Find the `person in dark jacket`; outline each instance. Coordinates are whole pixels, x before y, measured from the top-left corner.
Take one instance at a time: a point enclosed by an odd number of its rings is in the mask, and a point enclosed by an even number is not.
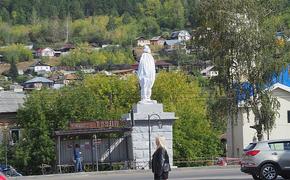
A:
[[[154,174],[154,180],[167,180],[168,178],[169,172],[171,169],[170,170],[169,158],[165,145],[165,138],[161,136],[157,137],[156,137],[155,143],[156,141],[156,150],[153,155],[152,160],[152,171]]]
[[[82,172],[82,166],[81,157],[81,153],[79,144],[76,144],[74,149],[74,153],[75,167],[75,171],[78,172]]]

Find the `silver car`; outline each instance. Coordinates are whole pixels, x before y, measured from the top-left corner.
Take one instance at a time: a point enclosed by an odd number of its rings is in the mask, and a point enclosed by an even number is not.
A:
[[[251,143],[244,149],[244,153],[241,159],[241,171],[245,173],[251,174],[255,180],[272,180],[276,179],[278,175],[282,176],[285,179],[290,179],[290,139],[286,139],[282,140],[274,140],[255,142]]]

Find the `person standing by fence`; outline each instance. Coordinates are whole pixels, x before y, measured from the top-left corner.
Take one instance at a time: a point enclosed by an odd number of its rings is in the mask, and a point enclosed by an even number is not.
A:
[[[152,171],[154,174],[154,180],[166,180],[168,179],[169,171],[171,170],[169,162],[169,157],[166,149],[165,142],[165,137],[161,136],[157,137],[156,137],[155,141],[156,145],[156,149],[153,155],[152,162]]]
[[[84,171],[82,169],[81,154],[80,148],[79,144],[76,144],[74,149],[74,153],[75,167],[75,172],[80,172]]]

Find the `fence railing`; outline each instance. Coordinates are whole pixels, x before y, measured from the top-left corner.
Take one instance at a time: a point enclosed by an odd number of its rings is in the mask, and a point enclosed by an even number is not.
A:
[[[218,166],[235,165],[239,165],[240,163],[240,158],[218,157],[213,157],[209,158],[205,157],[199,157],[201,158],[189,159],[174,159],[173,164],[174,166],[181,167],[187,167],[208,166]],[[112,162],[111,163],[107,162],[99,162],[98,166],[98,170],[101,171],[119,170],[138,169],[146,169],[150,166],[148,166],[148,161],[141,162],[137,162],[134,160],[130,161]],[[57,169],[56,172],[59,173],[70,173],[74,172],[74,164],[64,164],[60,165],[57,165]],[[83,170],[87,172],[94,171],[96,171],[96,164],[87,163],[83,163]],[[43,165],[39,166],[41,169],[43,174],[47,174],[54,173],[51,166],[46,164],[41,164]]]
[[[219,157],[205,158],[207,157],[205,157],[199,157],[201,158],[189,159],[178,159],[173,161],[174,166],[181,167],[188,167],[205,166],[218,166],[235,165],[239,165],[240,163],[240,158]]]

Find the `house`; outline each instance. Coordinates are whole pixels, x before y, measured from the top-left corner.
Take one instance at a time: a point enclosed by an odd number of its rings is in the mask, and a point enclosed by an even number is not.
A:
[[[28,49],[31,50],[33,49],[33,44],[31,45],[27,45],[24,47]]]
[[[51,72],[51,66],[44,63],[40,61],[36,62],[34,65],[34,69],[33,67],[34,72],[38,73],[39,72]]]
[[[172,39],[178,40],[181,41],[187,41],[191,39],[191,36],[188,31],[184,30],[180,30],[182,31],[178,31],[172,32],[172,33],[170,37]]]
[[[237,120],[231,123],[228,123],[227,132],[227,157],[241,157],[244,148],[250,143],[256,140],[256,130],[249,127],[254,126],[254,117],[253,112],[249,111],[249,120],[247,114],[247,113],[244,107],[240,106],[238,113]],[[277,98],[280,103],[279,116],[277,116],[275,121],[275,125],[272,131],[267,132],[263,133],[265,141],[267,139],[271,140],[272,139],[281,139],[290,138],[290,132],[289,134],[290,128],[290,87],[279,83],[275,83],[271,88],[271,92],[273,96]]]
[[[73,49],[75,49],[75,46],[73,44],[67,43],[68,44],[64,44],[60,49],[56,50],[59,51],[63,53],[63,52],[67,52]]]
[[[23,83],[25,91],[26,90],[39,90],[44,87],[49,88],[53,86],[54,82],[48,79],[41,77],[38,77],[34,78]]]
[[[203,77],[209,78],[213,77],[218,76],[218,72],[215,68],[214,66],[211,66],[207,67],[200,72]]]
[[[0,91],[0,144],[4,143],[8,141],[9,144],[12,145],[18,141],[20,137],[21,133],[20,128],[17,126],[16,121],[17,110],[23,105],[25,97],[25,93],[18,93],[10,91]]]
[[[113,70],[108,73],[118,75],[122,76],[130,74],[132,74],[136,71],[133,69],[124,69],[120,70]]]
[[[176,66],[171,63],[164,60],[160,60],[155,62],[155,66],[157,71],[160,70],[164,70],[168,71],[174,69],[175,67]],[[136,72],[138,69],[139,63],[136,63],[131,65],[131,69],[135,70]]]
[[[166,52],[170,52],[178,49],[186,49],[186,46],[182,41],[178,40],[165,40],[164,44],[164,48]]]
[[[136,38],[137,42],[137,46],[141,46],[150,45],[150,40],[146,39],[145,38],[141,36],[141,37]]]
[[[156,45],[160,46],[164,45],[165,39],[163,37],[159,36],[155,37],[154,37],[150,39],[150,44],[152,45]]]
[[[40,48],[36,50],[36,54],[34,54],[38,57],[53,57],[55,54],[54,50],[48,47],[43,49],[41,48]]]
[[[64,85],[68,85],[78,80],[79,80],[79,78],[77,74],[68,74],[64,75],[64,78],[63,83]]]
[[[14,85],[10,85],[10,90],[14,91],[12,92],[17,92],[18,93],[23,92],[23,86],[20,85],[16,83],[12,84]]]

